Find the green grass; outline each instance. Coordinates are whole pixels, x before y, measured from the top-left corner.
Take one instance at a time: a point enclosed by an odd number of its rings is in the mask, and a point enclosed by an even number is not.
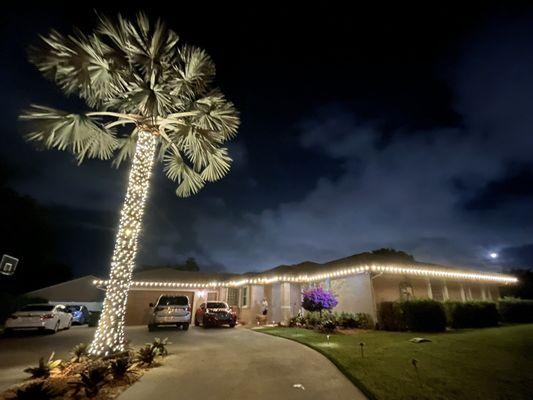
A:
[[[292,328],[266,328],[258,331],[290,339],[304,344],[322,353],[327,357],[370,398],[382,400],[389,399],[466,399],[470,400],[505,399],[531,399],[533,395],[533,324],[471,330],[465,330],[436,334],[407,333],[375,331],[362,332],[353,335],[337,334],[331,335],[329,345],[324,335],[311,330]],[[409,342],[411,338],[421,336],[429,339],[433,342],[416,344]],[[419,379],[411,362],[413,358],[418,360]],[[363,359],[360,350],[360,342],[365,343]],[[303,359],[302,368],[306,367]]]

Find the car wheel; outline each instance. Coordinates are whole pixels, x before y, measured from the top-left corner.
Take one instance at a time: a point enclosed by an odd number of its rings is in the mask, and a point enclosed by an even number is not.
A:
[[[208,323],[206,323],[205,319],[203,322],[202,320],[202,325],[204,329],[206,329],[210,327]]]
[[[185,331],[187,331],[189,328],[189,323],[185,323],[182,325],[182,329]]]
[[[200,324],[199,322],[195,317],[194,324],[197,328]]]
[[[13,329],[11,328],[4,328],[3,333],[4,336],[9,336],[13,334]]]
[[[233,328],[237,325],[234,323],[230,323],[229,326],[231,328]]]
[[[149,332],[155,331],[156,327],[155,325],[151,324],[149,324],[148,327]]]
[[[59,329],[60,321],[58,320],[53,329],[49,330],[49,333],[53,334],[57,333]]]
[[[65,326],[65,330],[69,330],[71,328],[72,324],[72,319],[70,320],[69,321],[66,327]]]

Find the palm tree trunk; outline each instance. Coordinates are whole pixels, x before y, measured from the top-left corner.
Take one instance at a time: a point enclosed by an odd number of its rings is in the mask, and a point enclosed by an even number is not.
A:
[[[156,147],[156,137],[148,132],[140,132],[129,176],[127,192],[123,206],[112,259],[110,277],[107,283],[105,299],[102,312],[94,338],[89,348],[89,352],[94,355],[105,355],[125,351],[124,321],[127,298],[137,251],[137,243],[142,221]]]

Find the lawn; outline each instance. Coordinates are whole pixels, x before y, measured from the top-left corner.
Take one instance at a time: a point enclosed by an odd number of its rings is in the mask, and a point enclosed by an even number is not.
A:
[[[382,400],[389,399],[484,399],[531,399],[533,395],[533,324],[472,330],[463,330],[437,334],[406,333],[375,331],[361,331],[354,334],[333,334],[328,344],[325,335],[311,330],[292,328],[266,328],[258,331],[303,343],[325,355],[370,398]],[[408,341],[412,338],[424,336],[432,342],[416,344]],[[412,364],[412,358],[417,360],[418,376]],[[364,357],[361,356],[360,342],[364,343]],[[302,368],[306,367],[303,359]]]

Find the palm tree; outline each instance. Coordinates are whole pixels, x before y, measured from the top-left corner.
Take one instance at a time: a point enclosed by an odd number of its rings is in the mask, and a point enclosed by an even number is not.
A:
[[[154,159],[162,160],[167,177],[178,183],[176,194],[183,198],[197,193],[206,183],[219,180],[229,171],[231,160],[224,144],[235,136],[239,123],[238,114],[233,104],[225,99],[220,91],[211,87],[215,72],[213,61],[202,49],[179,44],[178,35],[159,20],[153,25],[142,12],[132,21],[119,16],[114,20],[99,16],[97,29],[89,36],[77,31],[69,36],[52,31],[36,46],[29,49],[30,61],[48,78],[54,81],[67,95],[76,94],[94,111],[73,113],[33,104],[20,118],[30,124],[30,132],[26,137],[44,147],[72,152],[80,163],[89,158],[110,159],[114,156],[113,164],[118,167],[124,160],[132,159],[127,191],[121,214],[102,313],[94,338],[89,350],[93,355],[105,355],[125,350],[124,323],[125,307],[137,250],[137,243]]]

